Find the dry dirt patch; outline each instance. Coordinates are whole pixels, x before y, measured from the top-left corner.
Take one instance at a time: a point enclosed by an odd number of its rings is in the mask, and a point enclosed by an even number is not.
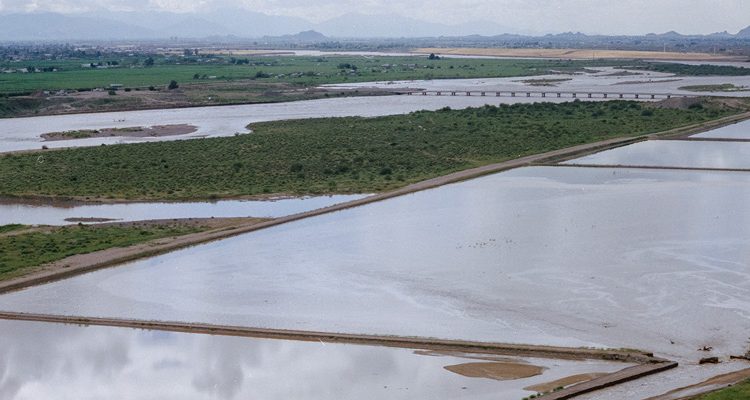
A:
[[[479,378],[487,378],[497,380],[512,380],[526,378],[539,375],[543,372],[545,368],[538,366],[527,364],[503,362],[474,362],[461,364],[445,366],[445,369],[452,372],[466,377]]]

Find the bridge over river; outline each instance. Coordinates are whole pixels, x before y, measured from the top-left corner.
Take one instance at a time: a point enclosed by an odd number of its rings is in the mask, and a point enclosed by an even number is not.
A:
[[[535,97],[544,98],[549,97],[564,98],[601,98],[606,99],[610,98],[629,99],[668,99],[674,97],[691,97],[685,94],[665,93],[614,92],[592,91],[569,91],[547,90],[538,90],[534,91],[526,90],[485,91],[447,90],[401,90],[394,92],[398,94],[430,96],[483,96],[506,97]]]

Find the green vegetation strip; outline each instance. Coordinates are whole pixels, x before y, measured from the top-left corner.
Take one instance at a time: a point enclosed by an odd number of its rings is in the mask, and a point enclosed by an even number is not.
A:
[[[199,228],[179,225],[170,225],[136,226],[132,225],[124,226],[73,226],[38,230],[26,233],[22,232],[15,235],[0,236],[0,281],[24,274],[29,268],[79,254],[84,254],[115,247],[124,247],[160,238],[178,236],[196,232],[200,230]],[[7,226],[0,226],[0,233],[8,230]],[[13,225],[13,230],[19,229],[18,225]]]
[[[281,194],[364,193],[390,190],[412,183],[458,171],[567,147],[619,137],[632,137],[701,122],[731,114],[728,110],[700,106],[685,110],[659,108],[628,101],[547,103],[490,106],[460,110],[424,111],[403,115],[374,118],[331,118],[272,122],[251,125],[254,133],[241,136],[183,141],[134,144],[72,149],[30,154],[9,154],[0,157],[0,195],[135,199],[143,200],[213,198]]]
[[[710,393],[694,398],[694,400],[745,400],[750,399],[750,379],[734,386]]]
[[[7,225],[0,225],[0,234],[2,234],[19,230],[26,227],[26,226],[18,224],[11,224]]]

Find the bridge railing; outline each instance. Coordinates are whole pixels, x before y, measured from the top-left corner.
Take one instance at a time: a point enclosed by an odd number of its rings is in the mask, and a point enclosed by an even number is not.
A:
[[[690,97],[684,94],[663,93],[623,92],[585,91],[540,91],[518,90],[489,91],[485,90],[481,91],[437,90],[412,90],[410,91],[396,91],[397,94],[432,96],[441,96],[445,95],[456,96],[478,96],[483,97],[494,94],[495,97],[536,97],[545,98],[549,96],[559,98],[601,98],[606,99],[610,98],[629,99],[668,99],[674,97]]]

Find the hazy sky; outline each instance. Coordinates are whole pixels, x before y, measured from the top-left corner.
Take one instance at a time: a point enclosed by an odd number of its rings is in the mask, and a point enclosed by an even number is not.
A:
[[[572,31],[613,34],[638,34],[673,30],[683,33],[708,33],[727,30],[732,34],[750,24],[750,0],[389,0],[100,0],[0,0],[0,13],[46,11],[69,13],[100,10],[150,10],[192,12],[221,8],[241,8],[269,14],[301,17],[317,23],[348,13],[377,14],[395,14],[441,23],[456,24],[474,21],[490,21],[507,28],[509,32],[527,32],[542,33]]]

